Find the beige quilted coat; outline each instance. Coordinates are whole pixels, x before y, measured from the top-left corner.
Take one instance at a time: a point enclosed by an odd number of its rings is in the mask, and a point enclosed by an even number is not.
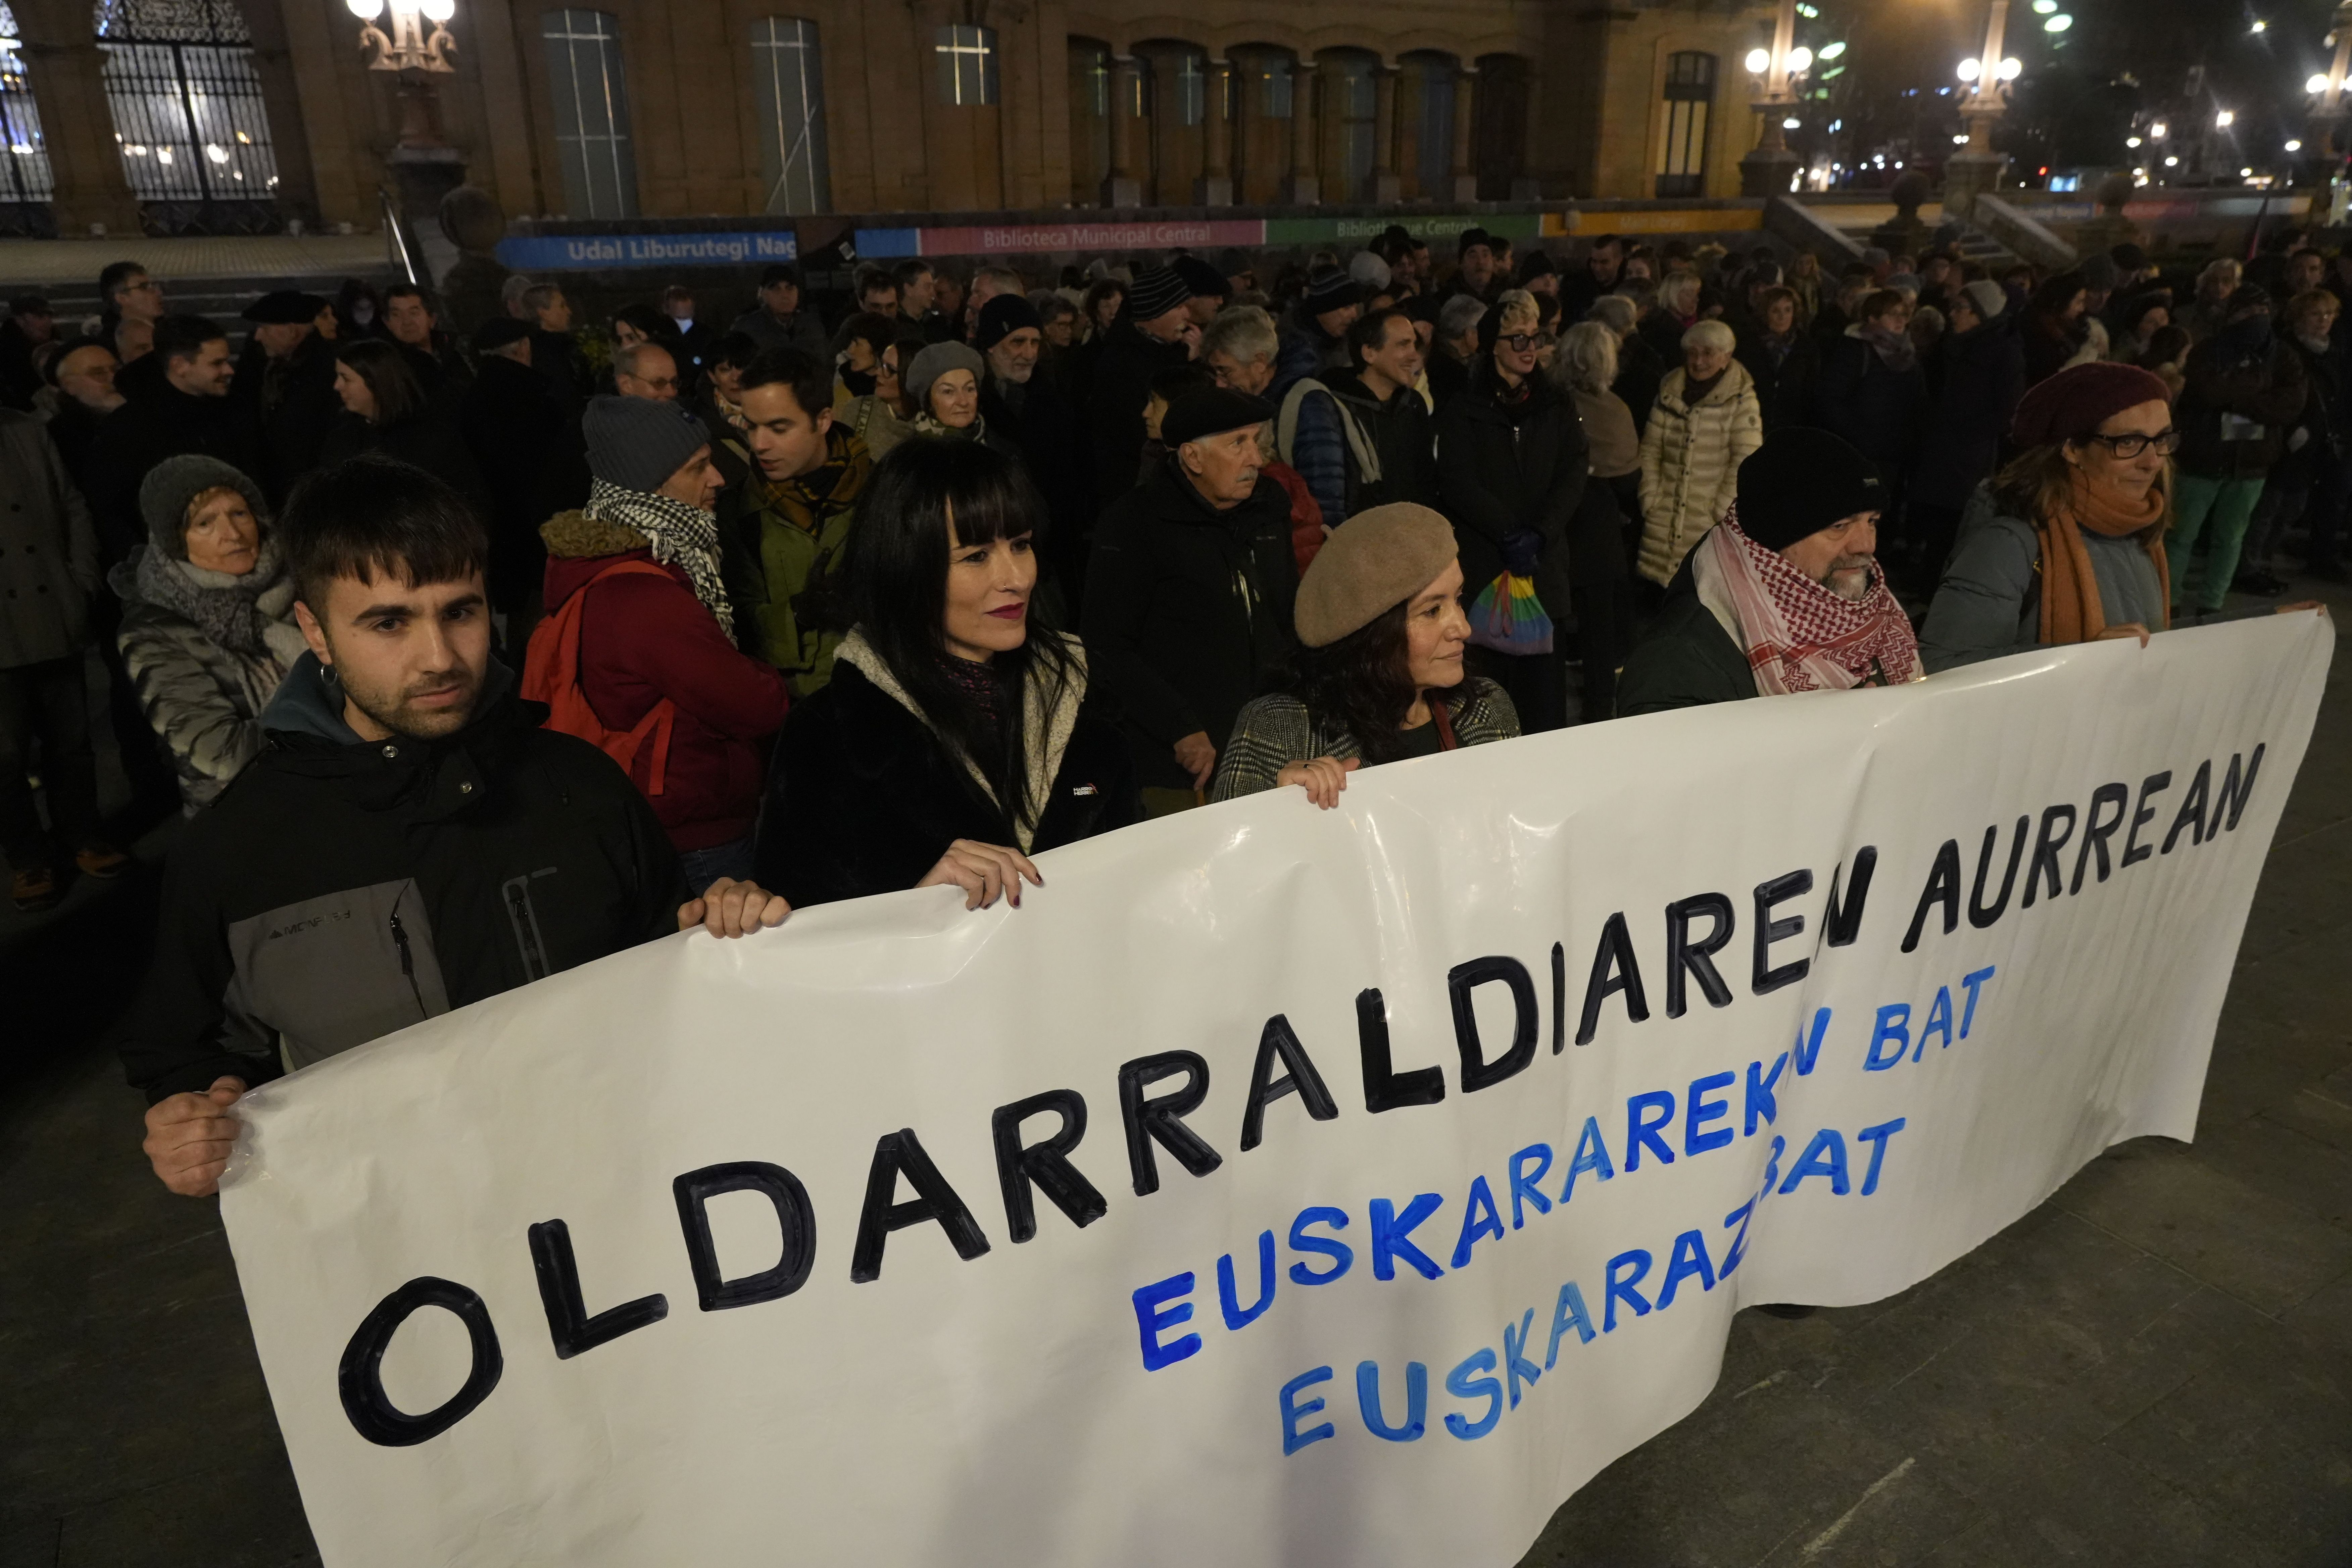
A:
[[[1644,522],[1638,568],[1644,576],[1663,585],[1670,582],[1697,539],[1722,519],[1735,500],[1737,468],[1762,441],[1760,405],[1748,369],[1734,360],[1713,389],[1694,407],[1683,400],[1686,372],[1679,367],[1665,376],[1641,442],[1641,494]]]

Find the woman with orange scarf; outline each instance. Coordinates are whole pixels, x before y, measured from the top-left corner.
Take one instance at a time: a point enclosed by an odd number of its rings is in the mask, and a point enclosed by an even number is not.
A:
[[[2168,626],[2170,569],[2162,543],[2170,511],[2170,455],[2179,447],[2165,384],[2147,370],[2116,363],[2089,363],[2063,370],[2032,387],[2020,404],[2011,431],[2021,455],[1976,489],[1918,639],[1929,672],[2038,647],[2122,637],[2140,639]]]

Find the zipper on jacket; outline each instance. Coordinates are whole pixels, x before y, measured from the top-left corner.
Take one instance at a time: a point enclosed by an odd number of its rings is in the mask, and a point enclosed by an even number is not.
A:
[[[416,981],[410,942],[396,910],[389,917],[390,931],[398,951],[402,973],[407,981],[421,1016],[430,1016]]]
[[[535,918],[529,905],[523,879],[516,879],[505,884],[509,910],[520,950],[527,980],[534,980],[547,976],[550,971],[538,934]]]

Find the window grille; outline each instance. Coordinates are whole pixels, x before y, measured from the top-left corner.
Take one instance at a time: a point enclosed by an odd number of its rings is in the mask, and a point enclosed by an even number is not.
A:
[[[617,16],[583,8],[545,12],[541,27],[568,216],[593,218],[636,216],[638,202]]]
[[[998,64],[995,28],[955,24],[936,29],[935,55],[939,62],[939,81],[942,102],[957,105],[995,105],[998,101]]]
[[[764,134],[764,172],[768,188],[765,210],[772,214],[811,214],[829,211],[830,203],[821,60],[816,22],[799,18],[768,17],[753,25],[752,44],[756,94]]]
[[[1717,57],[1706,53],[1686,50],[1670,56],[1661,110],[1663,123],[1655,189],[1658,198],[1698,196],[1705,193],[1707,138],[1717,73]]]

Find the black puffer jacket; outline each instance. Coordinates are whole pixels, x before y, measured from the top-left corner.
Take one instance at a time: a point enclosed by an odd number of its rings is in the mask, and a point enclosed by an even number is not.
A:
[[[306,654],[262,716],[270,744],[183,833],[169,858],[153,961],[119,1041],[127,1078],[154,1100],[233,1075],[255,1084],[428,1018],[675,931],[677,909],[688,896],[669,841],[644,799],[612,760],[583,741],[539,728],[546,710],[511,696],[512,676],[495,665],[480,714],[458,734],[436,742],[363,742],[349,729],[320,665]]]
[[[1472,601],[1505,570],[1507,553],[1534,547],[1537,590],[1547,612],[1556,622],[1570,614],[1567,542],[1590,472],[1588,442],[1571,397],[1539,371],[1515,390],[1504,385],[1488,354],[1474,365],[1466,392],[1438,413],[1436,423],[1441,510],[1454,524],[1465,581],[1464,600]]]
[[[1189,789],[1192,778],[1175,763],[1172,748],[1180,739],[1202,731],[1222,750],[1241,706],[1259,692],[1261,679],[1291,651],[1297,577],[1291,544],[1288,494],[1276,481],[1261,476],[1249,500],[1221,513],[1196,491],[1171,458],[1107,509],[1098,523],[1084,605],[1083,631],[1094,677],[1120,709],[1139,785]]]
[[[1144,414],[1150,381],[1160,370],[1185,363],[1189,355],[1182,342],[1162,342],[1143,333],[1132,321],[1121,317],[1102,336],[1093,356],[1088,386],[1085,388],[1087,429],[1094,465],[1094,494],[1098,498],[1115,498],[1133,488],[1146,442]]]
[[[957,839],[1023,847],[1008,813],[900,697],[877,657],[855,634],[844,642],[828,684],[794,709],[782,733],[758,846],[758,879],[798,907],[913,888]],[[1139,821],[1140,802],[1124,741],[1098,693],[1088,690],[1073,707],[1066,738],[1025,851],[1034,855]],[[1044,769],[1038,735],[1026,738]]]
[[[2262,479],[2284,453],[2288,434],[2303,414],[2309,393],[2303,361],[2290,343],[2273,333],[2261,349],[2249,353],[2238,347],[2228,330],[2200,342],[2185,361],[2186,385],[2175,404],[2175,423],[2184,437],[2177,465],[2187,474],[2213,479]]]
[[[2026,356],[2012,321],[2006,315],[1966,331],[1948,334],[1939,342],[1935,369],[1939,377],[1932,415],[1927,422],[1909,493],[1913,501],[1957,511],[1965,506],[1978,485],[1999,468],[2001,445],[2027,384]]]

